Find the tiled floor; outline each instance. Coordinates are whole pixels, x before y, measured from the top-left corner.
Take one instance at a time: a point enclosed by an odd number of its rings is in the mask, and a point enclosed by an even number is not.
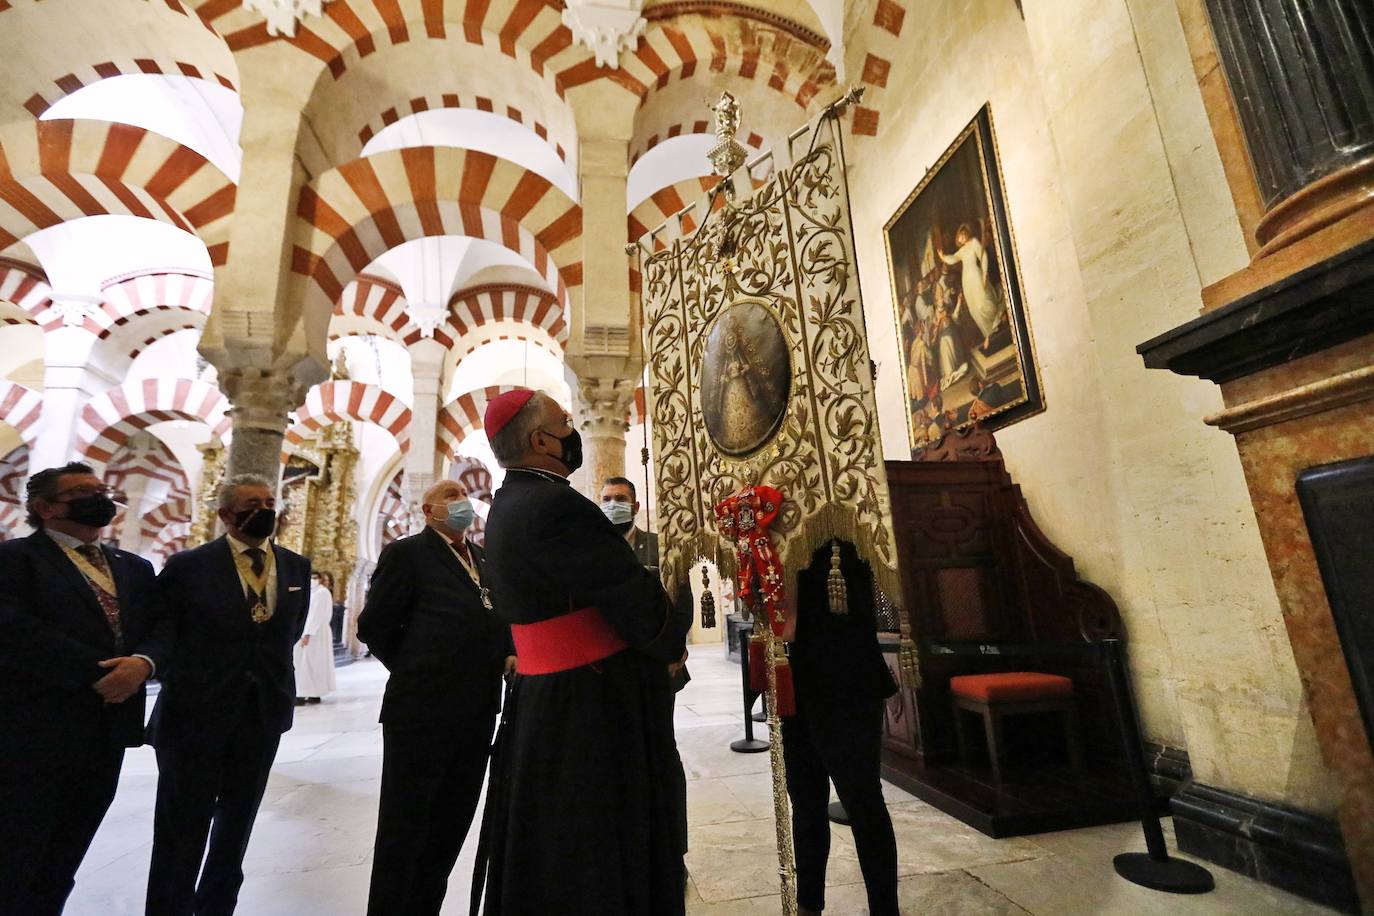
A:
[[[371,660],[339,670],[339,690],[321,705],[299,709],[295,728],[285,735],[245,865],[247,877],[239,909],[241,916],[346,916],[365,912],[381,760],[381,734],[376,718],[386,671]],[[903,912],[926,914],[1104,914],[1180,916],[1187,914],[1321,914],[1329,911],[1216,867],[1217,891],[1202,897],[1173,897],[1131,886],[1114,875],[1110,860],[1116,852],[1144,848],[1138,827],[1131,824],[995,841],[888,785],[887,790],[898,838]],[[678,741],[689,781],[690,854],[689,914],[714,915],[780,913],[768,754],[735,755],[727,744],[742,733],[738,668],[722,660],[715,646],[692,654],[693,683],[679,696]],[[145,748],[129,753],[118,797],[81,870],[67,913],[77,916],[141,913],[148,865],[156,773],[152,752]],[[828,914],[866,913],[856,854],[847,829],[835,826],[829,872]],[[474,831],[453,874],[445,914],[465,913],[475,842]]]

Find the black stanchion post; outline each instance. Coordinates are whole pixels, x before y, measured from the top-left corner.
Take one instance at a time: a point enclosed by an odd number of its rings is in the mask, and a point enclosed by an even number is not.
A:
[[[1126,880],[1151,889],[1174,893],[1203,894],[1214,889],[1214,878],[1208,870],[1191,862],[1169,856],[1160,821],[1154,809],[1154,800],[1143,751],[1143,747],[1120,640],[1107,639],[1102,642],[1119,727],[1130,773],[1138,801],[1142,828],[1148,853],[1121,853],[1114,858],[1115,871]]]
[[[750,676],[748,644],[749,633],[741,628],[739,632],[740,646],[740,658],[744,715],[745,737],[731,742],[730,747],[732,751],[743,753],[756,753],[768,750],[770,746],[768,741],[754,739],[752,710],[753,700],[749,686]]]

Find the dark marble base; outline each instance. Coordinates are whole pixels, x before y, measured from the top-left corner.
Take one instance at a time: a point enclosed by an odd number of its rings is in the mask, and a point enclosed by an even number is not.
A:
[[[1144,748],[1146,762],[1151,782],[1157,797],[1169,798],[1176,794],[1192,776],[1190,760],[1186,750],[1153,742],[1145,741]]]
[[[1148,368],[1167,369],[1177,374],[1202,377],[1221,384],[1374,332],[1374,239],[1356,246],[1260,290],[1152,338],[1136,347]]]
[[[1340,832],[1334,822],[1289,808],[1191,782],[1174,795],[1171,805],[1179,850],[1314,901],[1350,913],[1359,913],[1359,904]]]

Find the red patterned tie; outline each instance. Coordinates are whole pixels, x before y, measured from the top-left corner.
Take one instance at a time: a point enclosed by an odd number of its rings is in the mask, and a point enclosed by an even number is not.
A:
[[[94,581],[87,579],[95,595],[115,638],[116,645],[122,653],[123,638],[119,604],[116,596],[108,593]],[[83,544],[75,549],[98,570],[109,574],[108,566],[103,553],[96,544]]]

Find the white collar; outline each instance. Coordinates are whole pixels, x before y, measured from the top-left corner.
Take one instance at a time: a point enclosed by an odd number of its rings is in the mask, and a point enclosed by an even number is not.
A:
[[[45,527],[44,532],[47,536],[60,546],[77,549],[88,544],[98,545],[98,539],[88,542],[84,541],[70,534]]]

